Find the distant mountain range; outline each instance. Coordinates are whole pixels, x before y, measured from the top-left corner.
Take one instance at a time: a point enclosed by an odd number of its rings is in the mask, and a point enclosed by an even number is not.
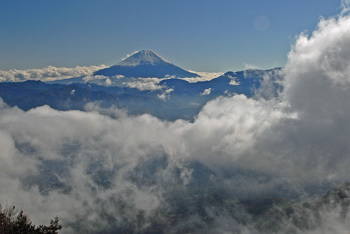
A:
[[[256,95],[261,95],[262,86],[270,85],[269,89],[269,95],[276,96],[278,91],[282,89],[278,82],[279,78],[280,68],[268,70],[249,70],[237,72],[228,72],[221,76],[209,81],[190,83],[184,80],[178,79],[167,79],[160,81],[159,85],[162,89],[152,90],[140,90],[136,88],[113,86],[104,86],[95,84],[78,82],[82,80],[77,79],[78,83],[64,84],[49,84],[38,81],[29,81],[13,83],[9,82],[0,83],[0,96],[9,106],[17,106],[25,111],[35,107],[46,105],[59,110],[84,110],[87,103],[93,102],[98,104],[103,107],[109,107],[113,106],[127,110],[129,114],[134,115],[149,113],[162,119],[171,120],[182,119],[193,120],[205,103],[219,96],[229,96],[235,94],[243,94],[249,97]],[[265,80],[268,74],[269,80]],[[149,59],[150,64],[153,60]],[[153,62],[157,63],[157,59]]]
[[[142,78],[151,77],[157,78],[172,77],[176,78],[193,77],[199,77],[199,75],[185,70],[175,65],[168,62],[162,58],[154,52],[150,50],[143,50],[133,54],[114,66],[96,71],[93,75],[99,75],[109,77],[121,75],[127,77],[133,77],[137,78],[142,77]]]
[[[102,107],[108,108],[113,106],[127,110],[129,114],[134,115],[146,113],[151,114],[161,119],[172,120],[180,119],[193,120],[207,102],[219,96],[228,96],[236,94],[243,94],[249,97],[258,96],[265,98],[270,98],[277,95],[282,88],[279,82],[281,75],[280,68],[268,70],[248,70],[236,72],[228,72],[223,75],[209,81],[200,81],[192,83],[180,78],[195,78],[200,76],[187,71],[168,62],[150,50],[142,50],[131,55],[116,65],[97,71],[91,77],[76,77],[44,83],[40,81],[29,80],[24,82],[13,83],[9,82],[0,83],[0,96],[9,106],[17,106],[25,111],[39,106],[46,105],[58,110],[84,110],[87,103],[96,103]],[[155,78],[162,78],[153,84],[157,88],[145,89],[130,88],[130,83],[149,81],[148,77]]]

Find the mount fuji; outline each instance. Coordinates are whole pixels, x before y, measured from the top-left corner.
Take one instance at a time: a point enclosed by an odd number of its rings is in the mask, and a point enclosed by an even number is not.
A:
[[[172,77],[177,78],[192,77],[201,77],[195,73],[189,72],[175,65],[170,63],[151,50],[141,50],[131,55],[123,60],[119,63],[115,65],[108,68],[102,69],[95,72],[94,75],[100,75],[110,77],[120,75],[127,77],[143,78],[152,77],[157,78]]]

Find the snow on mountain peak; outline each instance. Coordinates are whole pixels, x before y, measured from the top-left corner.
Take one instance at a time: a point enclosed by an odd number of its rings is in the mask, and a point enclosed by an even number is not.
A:
[[[118,75],[122,75],[126,77],[132,77],[136,78],[141,77],[145,78],[148,77],[153,77],[160,78],[169,77],[173,76],[177,78],[190,77],[199,77],[199,75],[195,73],[189,72],[171,63],[170,63],[154,52],[150,50],[142,50],[137,52],[136,52],[124,59],[119,63],[115,65],[108,68],[102,69],[95,72],[94,75],[101,75],[110,77]]]
[[[128,66],[147,65],[156,65],[161,64],[168,63],[167,61],[151,50],[141,50],[131,55],[123,60],[119,63],[116,65],[123,66]]]

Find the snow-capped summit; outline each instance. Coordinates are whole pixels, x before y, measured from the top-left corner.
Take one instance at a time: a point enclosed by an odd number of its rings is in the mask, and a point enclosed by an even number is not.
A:
[[[165,59],[161,58],[161,57],[151,50],[143,50],[134,53],[123,60],[119,63],[116,65],[124,66],[128,66],[147,65],[145,64],[153,65],[153,66],[158,64],[167,63],[168,63]]]
[[[143,50],[134,53],[123,60],[119,63],[113,66],[95,72],[94,75],[101,75],[109,77],[113,76],[122,75],[126,77],[143,77],[141,78],[152,77],[160,78],[169,77],[179,78],[188,77],[199,77],[199,75],[185,70],[175,65],[170,63],[154,52],[150,50]]]

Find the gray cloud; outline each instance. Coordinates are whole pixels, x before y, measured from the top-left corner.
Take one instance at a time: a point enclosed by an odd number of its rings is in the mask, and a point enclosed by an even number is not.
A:
[[[224,74],[225,73],[211,72],[199,72],[191,70],[189,70],[190,72],[195,73],[199,75],[200,75],[200,77],[190,78],[179,78],[188,81],[190,83],[194,83],[198,82],[207,81],[214,79]]]

